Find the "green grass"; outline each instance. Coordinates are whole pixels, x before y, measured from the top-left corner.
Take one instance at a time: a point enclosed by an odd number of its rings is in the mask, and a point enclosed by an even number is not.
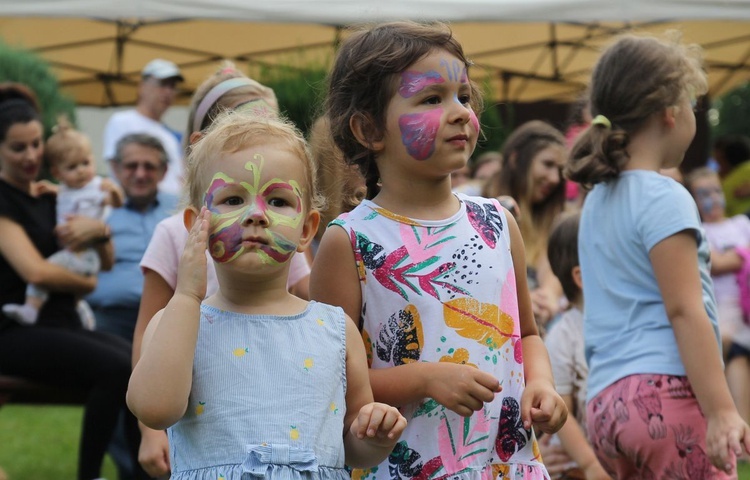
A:
[[[0,410],[0,466],[6,471],[9,480],[56,480],[76,478],[77,456],[83,407],[5,405]],[[109,480],[117,480],[116,469],[108,456],[101,475]]]
[[[82,407],[36,406],[7,405],[0,408],[0,466],[6,470],[9,480],[51,480],[74,479],[76,473],[77,451],[82,413]],[[117,480],[116,469],[108,456],[101,475],[109,480]],[[739,480],[750,480],[750,464],[740,464],[739,473]]]

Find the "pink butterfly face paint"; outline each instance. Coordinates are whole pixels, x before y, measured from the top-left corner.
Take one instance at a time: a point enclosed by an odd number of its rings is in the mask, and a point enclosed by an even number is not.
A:
[[[434,151],[436,137],[439,129],[443,112],[442,108],[427,111],[427,112],[402,115],[399,119],[399,125],[402,141],[410,155],[417,160],[425,160],[431,156]]]
[[[409,98],[420,92],[430,85],[444,83],[445,81],[438,72],[432,70],[424,73],[420,72],[408,71],[403,72],[401,76],[401,84],[398,91],[401,96],[405,98]]]
[[[403,113],[398,118],[398,124],[401,135],[401,140],[409,155],[416,160],[422,161],[431,157],[435,151],[437,138],[445,120],[446,109],[450,102],[454,102],[464,108],[468,108],[465,104],[466,100],[458,96],[469,82],[466,68],[463,62],[456,59],[450,60],[440,59],[438,65],[443,74],[431,68],[425,72],[409,70],[402,73],[398,93],[400,97],[407,99],[423,93],[425,98],[419,98],[420,103],[419,110],[413,113]],[[469,107],[469,122],[476,133],[479,131],[479,123],[475,113]],[[434,105],[434,108],[425,109],[423,105]],[[449,93],[457,89],[459,93]]]
[[[277,265],[288,261],[296,250],[297,243],[287,238],[281,231],[298,227],[303,218],[302,205],[302,191],[295,180],[285,181],[279,178],[271,178],[261,185],[261,179],[264,160],[262,155],[257,154],[243,167],[248,171],[251,182],[239,181],[222,172],[218,172],[214,175],[204,196],[204,203],[211,213],[211,225],[209,239],[209,252],[216,262],[225,263],[232,261],[248,250],[255,250],[264,263]]]

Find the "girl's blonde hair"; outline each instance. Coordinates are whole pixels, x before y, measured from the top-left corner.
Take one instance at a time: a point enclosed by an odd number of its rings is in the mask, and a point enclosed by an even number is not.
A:
[[[196,90],[191,101],[184,144],[186,151],[189,146],[191,133],[207,128],[222,111],[232,108],[235,104],[250,97],[264,100],[273,109],[278,110],[278,103],[273,90],[248,77],[243,73],[230,61],[224,61],[218,70],[201,84]],[[240,79],[244,80],[243,84],[225,92],[210,105],[199,121],[199,127],[195,128],[197,110],[209,93],[217,86],[232,79]]]
[[[708,167],[700,167],[691,171],[685,176],[684,180],[684,184],[687,190],[692,194],[694,194],[693,190],[695,182],[703,178],[709,177],[714,178],[718,181],[720,181],[720,178],[717,172],[712,169]]]
[[[90,140],[86,135],[76,130],[65,114],[58,117],[58,122],[53,129],[53,133],[46,141],[44,153],[44,157],[50,167],[56,167],[72,156],[81,156],[90,150]]]
[[[297,128],[288,120],[275,117],[263,117],[240,111],[227,111],[218,116],[205,134],[190,149],[187,164],[187,185],[190,205],[198,209],[203,206],[208,180],[205,173],[207,166],[220,160],[222,156],[255,146],[271,144],[282,144],[303,163],[305,178],[303,203],[305,212],[318,208],[320,203],[315,185],[316,169],[305,140]]]
[[[679,34],[670,32],[664,41],[654,37],[630,35],[623,36],[604,51],[594,68],[589,89],[591,117],[604,116],[610,122],[596,122],[581,135],[573,147],[566,170],[567,177],[586,186],[613,179],[617,177],[629,159],[627,148],[630,135],[638,131],[653,114],[678,104],[686,98],[694,99],[707,91],[707,78],[702,66],[702,55],[700,47],[694,44],[686,45],[681,44]]]
[[[328,79],[328,91],[325,108],[331,125],[331,132],[336,145],[341,149],[347,162],[358,166],[365,179],[367,188],[367,198],[373,198],[379,190],[378,181],[380,177],[373,151],[360,143],[351,131],[350,120],[358,116],[363,122],[365,134],[369,142],[377,141],[385,135],[386,110],[397,89],[396,76],[430,53],[443,50],[458,58],[468,70],[471,64],[466,57],[460,44],[453,36],[449,27],[442,23],[393,22],[372,26],[363,27],[348,36],[339,49]],[[480,90],[471,82],[471,104],[478,116],[482,106]]]

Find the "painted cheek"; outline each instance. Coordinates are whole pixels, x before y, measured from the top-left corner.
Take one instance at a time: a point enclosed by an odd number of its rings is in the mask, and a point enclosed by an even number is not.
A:
[[[403,98],[409,98],[418,93],[428,86],[435,84],[443,83],[445,81],[439,73],[433,70],[424,73],[411,71],[406,71],[401,74],[401,84],[398,91]]]
[[[480,129],[479,121],[473,109],[470,113],[470,115],[469,119],[470,123],[476,132],[478,133]]]
[[[268,256],[267,257],[264,262],[274,264],[280,264],[288,262],[297,248],[297,244],[288,240],[287,238],[280,234],[276,233],[271,233],[271,245],[264,245],[259,249]]]
[[[237,221],[223,221],[225,219],[212,214],[211,224],[216,228],[210,236],[208,241],[210,254],[214,260],[221,263],[225,263],[230,261],[237,257],[242,251],[242,230],[241,223]]]
[[[402,115],[399,119],[399,126],[403,143],[410,155],[417,160],[424,160],[430,157],[434,151],[435,147],[435,142],[440,123],[443,113],[443,109],[439,108],[422,113],[408,114]]]

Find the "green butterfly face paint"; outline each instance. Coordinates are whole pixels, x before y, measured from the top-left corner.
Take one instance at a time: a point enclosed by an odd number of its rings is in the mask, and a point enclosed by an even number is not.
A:
[[[296,180],[286,180],[276,177],[264,179],[263,173],[265,160],[263,155],[256,153],[251,161],[245,163],[238,179],[220,170],[214,174],[204,195],[204,204],[211,213],[211,223],[209,239],[209,251],[216,262],[223,263],[233,261],[247,251],[253,250],[257,252],[264,263],[275,265],[287,262],[299,246],[296,241],[290,240],[286,234],[290,234],[298,228],[303,218],[301,188]]]

